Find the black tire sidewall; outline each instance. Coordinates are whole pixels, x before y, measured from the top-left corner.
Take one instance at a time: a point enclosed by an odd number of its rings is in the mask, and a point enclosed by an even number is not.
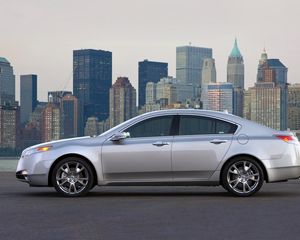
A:
[[[57,163],[56,164],[52,172],[51,180],[54,187],[57,192],[62,195],[66,197],[77,197],[86,195],[89,190],[93,187],[94,183],[93,184],[94,179],[94,175],[90,165],[87,161],[77,157],[68,157],[64,159],[63,159]],[[69,194],[61,190],[56,181],[56,176],[57,172],[61,166],[68,162],[77,162],[81,164],[87,169],[89,176],[89,180],[84,190],[77,194]]]
[[[260,165],[256,160],[250,157],[246,156],[240,156],[242,157],[237,157],[232,159],[225,163],[225,165],[221,173],[221,178],[223,187],[229,192],[237,196],[242,197],[247,197],[252,195],[259,191],[262,186],[264,182],[264,173],[261,166]],[[248,193],[240,193],[235,191],[230,187],[228,182],[227,179],[227,174],[230,167],[233,164],[241,161],[246,161],[250,162],[257,167],[258,170],[260,175],[259,181],[257,186],[255,189]]]

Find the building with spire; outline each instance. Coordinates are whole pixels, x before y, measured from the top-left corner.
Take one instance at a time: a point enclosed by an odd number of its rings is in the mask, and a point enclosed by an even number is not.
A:
[[[234,45],[232,50],[228,58],[227,69],[227,81],[228,83],[232,83],[233,87],[233,114],[240,116],[243,116],[243,112],[244,92],[244,64],[243,57],[241,54],[237,44],[237,39],[235,39]]]
[[[264,49],[258,64],[257,79],[255,86],[249,89],[250,101],[251,102],[250,107],[246,107],[250,112],[244,112],[245,117],[250,116],[250,119],[259,123],[275,129],[282,130],[286,130],[288,125],[288,118],[287,114],[288,108],[288,99],[287,76],[287,69],[282,62],[278,59],[268,59],[267,53]]]

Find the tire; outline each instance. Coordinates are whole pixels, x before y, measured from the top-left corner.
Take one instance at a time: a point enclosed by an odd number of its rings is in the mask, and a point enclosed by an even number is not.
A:
[[[264,180],[264,176],[263,171],[259,163],[252,158],[244,156],[246,157],[237,157],[233,159],[226,163],[221,173],[221,179],[223,187],[229,192],[237,196],[242,197],[247,197],[252,195],[259,191],[263,184]]]
[[[94,185],[94,175],[90,165],[87,161],[77,157],[68,157],[58,162],[54,168],[53,172],[51,177],[52,183],[58,193],[64,196],[69,197],[77,197],[85,195]]]

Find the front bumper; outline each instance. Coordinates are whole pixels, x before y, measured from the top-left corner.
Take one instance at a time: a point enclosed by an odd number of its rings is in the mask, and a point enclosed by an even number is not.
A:
[[[47,174],[30,174],[29,176],[26,170],[22,170],[24,171],[20,171],[16,172],[16,178],[20,181],[28,183],[31,186],[48,186],[48,179]]]
[[[44,154],[38,153],[40,154],[33,154],[29,156],[24,156],[23,154],[19,160],[16,171],[16,178],[21,181],[27,183],[31,186],[48,186],[48,172],[53,161],[51,160],[46,160],[50,158],[47,158]]]
[[[28,176],[28,172],[25,170],[21,170],[23,171],[17,171],[16,174],[16,178],[21,181],[24,182],[29,182]]]

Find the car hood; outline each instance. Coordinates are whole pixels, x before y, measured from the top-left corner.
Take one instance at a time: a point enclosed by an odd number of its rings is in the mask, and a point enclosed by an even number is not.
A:
[[[28,150],[33,149],[40,147],[51,145],[51,146],[56,147],[62,146],[66,144],[70,145],[79,143],[82,144],[85,142],[88,144],[89,142],[94,141],[97,139],[97,142],[101,142],[101,137],[97,136],[83,136],[85,137],[80,137],[64,139],[47,142],[46,142],[31,146],[27,148],[22,152],[24,152]]]

